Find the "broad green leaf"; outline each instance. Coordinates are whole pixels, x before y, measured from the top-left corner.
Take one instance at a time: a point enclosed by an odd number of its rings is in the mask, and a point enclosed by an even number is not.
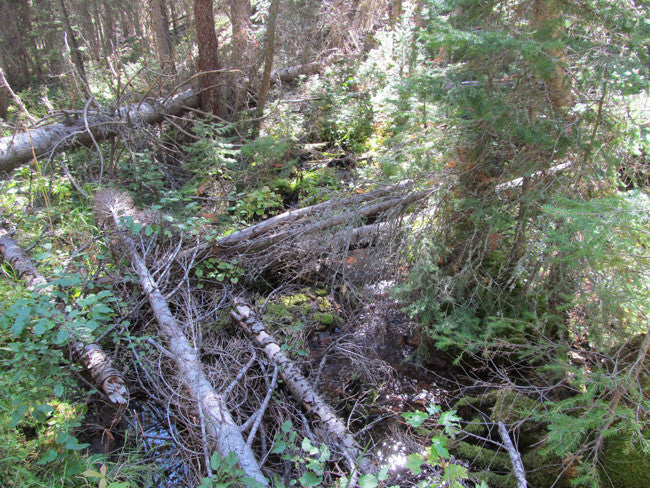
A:
[[[90,469],[87,470],[80,474],[85,477],[90,477],[101,478],[102,476],[98,471]]]
[[[313,459],[307,463],[305,467],[319,475],[322,475],[324,470],[323,465],[320,461]]]
[[[55,341],[56,344],[62,344],[68,340],[70,336],[70,332],[68,330],[62,329],[58,331]]]
[[[303,487],[314,487],[319,485],[323,482],[323,477],[319,476],[312,472],[307,471],[299,479],[299,480]]]
[[[414,427],[420,427],[430,416],[425,412],[416,411],[418,412],[408,412],[402,413],[402,417],[405,419],[408,424]]]
[[[407,458],[405,466],[408,469],[414,474],[421,474],[421,467],[424,462],[421,455],[417,454],[409,454]]]
[[[379,483],[377,478],[375,475],[371,474],[367,474],[362,476],[358,479],[358,485],[362,488],[374,488],[378,487]]]
[[[438,420],[438,425],[444,426],[445,433],[450,436],[454,435],[460,431],[459,427],[459,423],[461,419],[456,415],[456,410],[449,411],[443,412]]]
[[[320,452],[319,461],[323,462],[328,460],[330,458],[331,454],[331,453],[327,445],[323,444],[321,447]]]
[[[25,404],[21,404],[13,411],[10,422],[8,423],[8,427],[13,429],[20,423],[28,410],[30,405]]]
[[[451,456],[446,448],[446,439],[439,437],[434,437],[431,442],[431,445],[429,451],[430,460],[433,462],[437,462],[441,459],[446,459]]]
[[[232,452],[229,452],[225,458],[225,463],[231,468],[236,466],[239,461],[238,457],[236,453],[231,451]]]
[[[52,323],[49,319],[41,318],[36,323],[33,328],[33,331],[36,336],[40,336],[44,333],[51,327]]]
[[[302,441],[302,446],[301,444],[302,449],[312,455],[318,454],[319,450],[318,451],[318,447],[312,445],[310,440],[308,437],[304,437]]]
[[[445,469],[442,479],[443,482],[447,482],[453,487],[461,487],[459,481],[466,479],[468,470],[466,467],[456,464],[449,464]]]
[[[51,462],[58,458],[59,454],[56,450],[52,449],[49,449],[38,461],[36,464],[39,465],[43,465]]]
[[[260,482],[247,475],[245,476],[244,476],[242,480],[245,486],[249,488],[264,488],[265,485],[264,485]]]
[[[437,404],[432,403],[426,408],[427,414],[428,412],[430,416],[434,416],[441,412],[441,406]]]
[[[271,451],[271,453],[277,454],[281,454],[285,451],[287,447],[287,443],[286,442],[282,440],[277,440],[279,441],[276,441]]]
[[[31,309],[26,306],[21,306],[18,311],[13,325],[10,330],[10,331],[14,338],[21,334],[24,330],[27,324]]]

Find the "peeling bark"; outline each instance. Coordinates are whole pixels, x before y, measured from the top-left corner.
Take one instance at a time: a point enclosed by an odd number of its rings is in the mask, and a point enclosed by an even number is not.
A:
[[[122,375],[112,364],[112,360],[101,348],[98,344],[85,344],[78,340],[72,340],[68,345],[74,360],[80,364],[89,374],[94,384],[105,393],[111,402],[115,404],[124,405],[128,403],[128,392]],[[0,254],[16,271],[30,289],[42,295],[50,293],[51,289],[46,279],[40,274],[24,251],[11,239],[5,230],[0,229]]]
[[[97,197],[98,211],[110,215],[114,227],[120,230],[120,240],[139,279],[139,283],[146,295],[162,332],[167,340],[169,350],[173,356],[178,369],[178,374],[203,413],[206,431],[209,437],[216,445],[217,451],[224,457],[233,452],[237,455],[241,466],[245,473],[263,486],[269,486],[267,480],[262,473],[253,452],[244,439],[240,427],[236,424],[227,408],[223,397],[215,391],[205,374],[197,351],[184,334],[181,326],[172,314],[166,301],[156,284],[128,232],[120,228],[120,217],[124,215],[122,200],[129,199],[124,195],[108,192]]]
[[[250,308],[241,299],[235,299],[235,311],[231,311],[231,316],[263,349],[268,358],[280,367],[281,376],[288,386],[291,392],[302,404],[307,411],[316,416],[323,426],[343,447],[347,458],[353,469],[358,465],[362,471],[367,471],[371,468],[369,459],[363,457],[363,453],[353,437],[348,431],[344,423],[327,403],[315,390],[310,383],[302,374],[299,369],[278,344],[272,334],[267,331],[263,323],[256,319]]]

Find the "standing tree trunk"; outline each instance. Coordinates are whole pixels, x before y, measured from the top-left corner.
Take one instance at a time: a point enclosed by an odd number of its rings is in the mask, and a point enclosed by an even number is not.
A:
[[[423,13],[425,4],[424,0],[416,0],[414,13],[413,18],[414,27],[417,29],[422,29],[426,27],[426,22]]]
[[[197,35],[197,40],[199,55],[198,61],[200,100],[201,109],[218,117],[223,117],[224,109],[220,94],[220,79],[219,72],[220,68],[218,50],[218,42],[215,31],[213,0],[193,0],[194,17]]]
[[[547,83],[549,90],[550,99],[555,109],[561,109],[572,105],[573,101],[571,93],[571,81],[564,65],[567,58],[567,50],[566,46],[559,42],[563,31],[561,6],[559,1],[555,0],[534,0],[532,11],[532,24],[537,30],[537,37],[540,39],[552,39],[557,41],[558,46],[547,50],[548,55],[552,57],[555,63],[554,71]]]
[[[67,44],[69,48],[69,53],[70,59],[75,68],[77,74],[81,80],[83,85],[87,88],[88,84],[82,54],[78,42],[71,25],[69,16],[65,5],[64,0],[59,0],[59,4],[61,12],[61,17],[63,22]]]
[[[391,26],[395,27],[399,21],[401,16],[403,12],[403,0],[392,0],[390,8],[390,17],[389,21]]]
[[[229,77],[230,81],[230,86],[233,91],[231,98],[233,104],[229,107],[230,113],[237,113],[244,103],[245,98],[250,82],[244,82],[245,74],[249,74],[249,80],[252,80],[252,73],[246,73],[252,65],[253,54],[254,48],[250,32],[251,24],[251,4],[250,0],[229,0],[229,13],[232,31],[232,36],[231,45],[232,49],[229,67],[233,70]]]
[[[257,137],[259,134],[267,96],[270,87],[271,77],[271,73],[274,55],[275,34],[277,15],[279,7],[279,0],[272,0],[270,8],[264,53],[265,64],[263,74],[262,82],[258,98],[258,103],[256,113],[256,120],[253,129],[253,136]]]
[[[165,20],[167,16],[161,0],[148,0],[149,4],[149,12],[154,32],[156,43],[157,55],[161,65],[161,71],[166,72],[175,73],[174,57],[173,46],[169,34],[168,22]]]
[[[3,68],[8,82],[13,89],[20,91],[28,86],[30,79],[30,60],[26,42],[27,38],[31,33],[28,28],[29,4],[26,0],[0,0],[0,51],[2,55]]]

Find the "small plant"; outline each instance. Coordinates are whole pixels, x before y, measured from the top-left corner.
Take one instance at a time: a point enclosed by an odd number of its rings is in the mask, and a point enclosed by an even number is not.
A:
[[[228,209],[238,217],[244,220],[248,220],[264,218],[269,215],[271,210],[281,208],[283,204],[281,196],[269,188],[269,186],[265,186],[259,189],[246,193],[238,193],[236,202]]]
[[[95,479],[99,480],[97,487],[100,488],[130,488],[133,486],[130,482],[124,481],[110,481],[110,478],[107,467],[104,463],[99,467],[99,471],[92,469],[84,471],[81,475],[86,478]]]
[[[215,452],[210,459],[210,466],[213,471],[212,476],[203,478],[199,488],[236,488],[240,487],[255,488],[263,487],[259,482],[246,475],[244,470],[238,467],[238,457],[234,452],[230,452],[227,456],[223,457],[220,453]]]
[[[300,467],[301,474],[298,479],[294,479],[289,482],[289,486],[301,486],[307,488],[311,487],[322,486],[325,475],[325,466],[331,457],[331,453],[328,447],[324,444],[319,446],[315,444],[307,437],[303,438],[298,446],[299,439],[297,437],[297,433],[294,429],[291,421],[286,421],[281,426],[280,432],[276,435],[274,445],[271,451],[272,454],[280,455],[283,460],[288,461]],[[274,486],[281,488],[285,486],[281,481],[276,479]]]
[[[229,261],[221,261],[211,258],[209,258],[197,266],[194,271],[195,276],[201,280],[216,280],[220,282],[227,281],[234,284],[238,283],[239,279],[244,275],[244,270],[238,266],[238,263],[236,259]],[[199,283],[197,288],[203,288],[203,284]]]

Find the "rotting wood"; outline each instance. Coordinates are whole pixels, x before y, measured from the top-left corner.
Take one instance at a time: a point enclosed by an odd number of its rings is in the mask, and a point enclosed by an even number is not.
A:
[[[234,304],[235,310],[231,311],[230,315],[263,349],[268,358],[280,367],[281,376],[288,386],[291,392],[302,404],[307,411],[316,416],[326,430],[341,444],[347,459],[354,471],[357,465],[361,471],[370,471],[371,463],[367,457],[363,457],[363,453],[354,438],[349,432],[344,423],[327,403],[316,391],[294,363],[280,347],[271,333],[267,331],[263,323],[256,319],[250,307],[240,299],[235,299]]]
[[[128,391],[122,374],[114,367],[112,361],[99,345],[94,343],[86,344],[74,338],[74,331],[70,330],[73,338],[68,347],[74,360],[80,364],[89,374],[94,384],[105,393],[111,402],[118,405],[126,405],[128,401]],[[44,277],[40,274],[27,255],[15,242],[4,229],[0,229],[0,254],[15,270],[31,290],[42,295],[50,293],[52,288]]]
[[[118,229],[121,243],[139,279],[139,283],[146,295],[162,332],[168,343],[168,348],[172,355],[178,368],[178,373],[205,418],[205,428],[210,440],[215,443],[217,451],[224,457],[233,452],[237,455],[240,464],[245,473],[263,486],[269,486],[267,479],[263,475],[253,452],[244,439],[240,428],[234,421],[226,406],[223,396],[217,393],[205,374],[196,349],[184,334],[180,324],[172,314],[166,301],[149,271],[132,238],[120,225],[120,218],[124,216],[130,203],[127,195],[114,192],[104,192],[96,197],[97,210],[112,220],[112,226]]]

